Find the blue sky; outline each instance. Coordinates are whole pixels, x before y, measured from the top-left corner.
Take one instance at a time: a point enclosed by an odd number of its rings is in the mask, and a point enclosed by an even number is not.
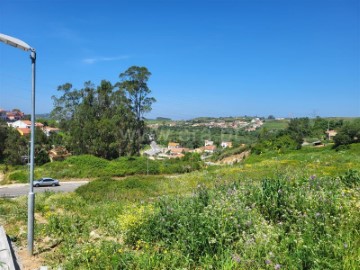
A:
[[[168,117],[175,119],[187,119],[200,116],[232,116],[249,115],[286,117],[343,116],[360,116],[360,5],[358,0],[165,0],[130,1],[66,0],[0,0],[0,33],[16,37],[28,43],[37,50],[36,113],[49,113],[53,107],[51,96],[60,94],[56,91],[58,85],[69,82],[79,89],[89,80],[96,84],[105,79],[114,83],[119,80],[118,75],[132,65],[146,66],[152,74],[149,83],[153,95],[157,100],[147,118]],[[0,108],[9,109],[18,108],[30,113],[31,71],[30,60],[27,53],[0,42]]]

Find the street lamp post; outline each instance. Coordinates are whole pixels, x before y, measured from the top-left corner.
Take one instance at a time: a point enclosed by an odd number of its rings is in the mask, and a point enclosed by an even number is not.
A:
[[[30,256],[33,255],[34,231],[34,214],[35,196],[33,188],[34,172],[34,152],[35,130],[35,72],[36,54],[36,50],[23,41],[13,37],[5,35],[0,33],[0,41],[23,50],[26,51],[30,51],[30,57],[32,65],[32,99],[31,122],[31,130],[30,153],[30,162],[29,183],[30,187],[28,197],[28,233],[27,237],[28,243],[28,253]]]

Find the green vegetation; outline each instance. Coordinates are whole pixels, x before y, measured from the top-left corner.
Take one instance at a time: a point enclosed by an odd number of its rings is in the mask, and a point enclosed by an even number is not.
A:
[[[151,160],[144,157],[123,157],[110,161],[89,155],[74,156],[70,157],[63,161],[57,161],[40,166],[37,166],[35,170],[35,177],[37,178],[49,176],[63,180],[71,178],[85,178],[108,177],[122,177],[128,175],[143,174],[148,174],[152,175],[157,174],[170,174],[185,173],[200,169],[203,165],[198,154],[187,154],[184,158],[180,159]],[[5,179],[4,183],[14,182],[25,183],[28,181],[28,166],[16,166],[8,170],[5,175]]]
[[[353,144],[347,149],[336,151],[330,147],[320,148],[305,147],[299,150],[288,150],[281,153],[270,151],[260,155],[253,155],[237,166],[210,167],[206,170],[175,176],[132,176],[119,180],[101,177],[78,189],[73,193],[63,194],[47,193],[37,195],[36,205],[35,250],[51,267],[61,266],[65,269],[357,269],[360,262],[360,154],[360,144]],[[26,207],[26,196],[14,200],[0,199],[0,218],[12,240],[19,245],[25,245]],[[71,168],[92,168],[94,173],[122,160],[110,161],[87,156],[79,158],[73,157],[67,161]],[[57,166],[68,164],[60,161]]]
[[[73,89],[71,84],[67,83],[57,88],[63,93],[60,97],[53,96],[54,104],[54,108],[51,114],[53,118],[59,121],[59,127],[63,130],[64,134],[62,144],[72,153],[76,155],[85,154],[89,154],[108,159],[113,159],[127,155],[138,155],[142,144],[148,142],[145,133],[144,113],[151,111],[151,106],[155,99],[148,96],[151,92],[147,85],[147,82],[151,74],[145,67],[132,66],[123,73],[119,74],[121,81],[113,85],[108,81],[102,80],[100,85],[96,87],[89,81],[84,84],[84,88],[79,90]]]
[[[269,130],[277,130],[286,129],[288,125],[289,121],[290,120],[285,119],[283,120],[267,119],[264,121],[264,125],[261,127]]]
[[[170,142],[178,142],[181,146],[186,147],[192,149],[204,146],[204,140],[212,140],[216,145],[220,145],[222,141],[232,141],[234,146],[237,146],[241,144],[251,144],[256,142],[257,137],[255,132],[248,132],[243,130],[230,128],[221,128],[217,127],[209,128],[205,127],[179,126],[170,127],[172,126],[160,126],[156,131],[156,139],[158,143],[162,145],[166,145]]]

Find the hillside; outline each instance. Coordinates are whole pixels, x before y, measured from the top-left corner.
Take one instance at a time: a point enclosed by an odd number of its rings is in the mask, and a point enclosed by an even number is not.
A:
[[[172,269],[220,269],[356,269],[359,261],[360,243],[359,231],[360,217],[360,145],[353,144],[348,150],[336,151],[329,148],[309,148],[283,153],[271,152],[261,155],[252,155],[243,162],[232,166],[211,166],[204,170],[176,176],[131,176],[119,181],[109,178],[99,178],[80,188],[75,193],[63,194],[46,193],[36,197],[36,208],[35,247],[38,263],[66,269]],[[1,220],[10,236],[18,246],[25,246],[26,206],[26,197],[13,200],[1,200],[0,208]]]

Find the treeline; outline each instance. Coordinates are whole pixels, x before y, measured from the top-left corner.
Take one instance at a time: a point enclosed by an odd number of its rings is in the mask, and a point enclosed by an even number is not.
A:
[[[334,139],[334,148],[337,149],[348,146],[350,144],[359,142],[360,136],[360,119],[355,119],[352,121],[345,121],[341,119],[337,120],[329,120],[318,117],[312,121],[308,118],[297,118],[291,119],[287,128],[286,129],[273,132],[269,131],[264,128],[259,132],[257,143],[253,145],[252,150],[253,153],[258,154],[271,150],[283,151],[287,149],[292,150],[300,149],[306,137],[307,138],[319,140],[327,140],[328,138],[326,132],[328,130],[335,130],[338,132]]]
[[[57,126],[61,129],[60,133],[47,138],[41,130],[37,130],[35,136],[35,163],[42,164],[49,161],[48,152],[52,145],[63,146],[74,155],[88,154],[110,160],[123,156],[131,156],[138,155],[143,144],[149,143],[149,138],[144,121],[144,114],[150,111],[155,98],[148,96],[151,92],[147,84],[151,73],[144,67],[132,66],[119,75],[120,81],[113,84],[109,81],[103,79],[98,87],[89,81],[84,83],[84,87],[80,89],[74,89],[71,83],[66,83],[58,87],[61,96],[53,96],[54,108],[51,113],[52,119],[56,121]],[[14,129],[7,127],[6,123],[1,123],[0,128],[0,159],[11,165],[22,164],[26,162],[29,151],[29,137],[22,136]]]
[[[203,127],[194,127],[188,126],[184,127],[178,126],[170,127],[172,126],[160,126],[155,132],[157,142],[162,145],[166,145],[170,142],[178,142],[181,146],[186,147],[192,149],[204,146],[204,140],[212,140],[215,145],[221,145],[221,141],[229,141],[233,142],[233,146],[235,147],[241,144],[250,144],[254,143],[257,139],[256,132],[248,132],[244,130],[229,128],[211,127],[213,128]]]
[[[114,159],[126,155],[138,155],[142,144],[148,143],[148,137],[145,132],[144,113],[151,111],[151,106],[155,99],[148,96],[151,92],[147,84],[147,82],[151,74],[145,67],[132,66],[119,76],[121,80],[113,85],[112,83],[103,79],[98,87],[90,82],[86,82],[81,90],[73,89],[70,83],[59,86],[58,91],[63,92],[60,97],[53,96],[54,104],[54,109],[51,113],[51,117],[59,122],[59,126],[64,133],[62,144],[75,155],[85,154],[89,154],[107,159]]]
[[[18,165],[27,163],[29,160],[30,142],[30,138],[27,136],[21,136],[19,132],[12,127],[8,127],[6,122],[0,120],[0,162],[4,162],[9,165]],[[52,134],[48,138],[40,128],[35,128],[35,140],[34,144],[35,148],[35,164],[41,165],[50,161],[49,159],[48,152],[51,148],[51,145],[57,144],[61,142],[61,137],[57,134]]]

